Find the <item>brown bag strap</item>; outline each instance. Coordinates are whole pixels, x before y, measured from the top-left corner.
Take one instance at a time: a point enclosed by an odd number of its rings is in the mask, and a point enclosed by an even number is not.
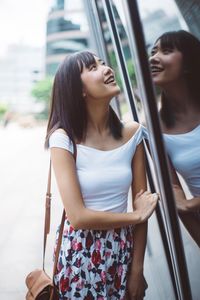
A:
[[[47,235],[49,234],[50,230],[50,225],[51,205],[51,159],[50,161],[49,170],[48,179],[46,196],[45,209],[45,214],[44,233],[43,253],[43,270],[45,270],[45,266],[44,268],[45,262],[45,255],[46,249]],[[58,240],[56,249],[55,254],[54,264],[53,271],[53,278],[56,273],[57,263],[61,245],[63,232],[65,219],[66,217],[65,209],[63,209],[62,217],[60,226]],[[74,153],[73,155],[76,163],[77,150],[75,145],[74,149]],[[54,285],[54,281],[53,279],[53,283]]]
[[[50,224],[51,206],[51,161],[50,161],[48,177],[47,189],[46,193],[45,210],[45,215],[44,230],[43,247],[43,269],[44,271],[45,257],[46,247],[47,237],[48,233],[49,235],[50,229]]]
[[[48,233],[49,234],[50,230],[50,226],[51,206],[51,159],[50,161],[49,170],[47,188],[46,197],[45,214],[44,233],[43,255],[43,269],[45,272],[45,257],[47,238]],[[59,235],[56,250],[54,263],[53,272],[53,277],[54,277],[56,270],[57,263],[61,245],[65,218],[66,216],[64,208],[63,211],[60,227],[59,231]]]
[[[56,248],[54,261],[53,272],[53,279],[54,279],[55,274],[56,274],[58,259],[61,246],[63,233],[64,225],[65,220],[66,216],[65,210],[63,210],[63,212],[60,226],[58,239],[57,243],[57,247]],[[54,280],[53,280],[53,284],[54,284]]]

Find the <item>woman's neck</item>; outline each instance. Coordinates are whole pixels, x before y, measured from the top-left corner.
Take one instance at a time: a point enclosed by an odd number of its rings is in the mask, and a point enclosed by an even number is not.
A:
[[[179,82],[179,83],[174,84],[167,87],[163,88],[163,92],[165,100],[166,101],[167,101],[170,108],[170,110],[173,115],[175,122],[173,128],[184,128],[184,130],[186,130],[192,128],[198,124],[200,123],[200,112],[199,108],[195,105],[195,103],[194,99],[189,90],[186,84],[186,83]]]
[[[108,131],[109,125],[108,127],[109,113],[109,105],[96,105],[94,102],[94,105],[89,104],[91,105],[88,108],[87,106],[88,116],[88,126],[87,131],[90,132],[95,132],[101,135]]]
[[[163,90],[163,92],[165,97],[169,103],[175,115],[176,114],[183,113],[183,114],[189,111],[194,110],[194,105],[191,103],[194,103],[193,98],[185,82],[179,81],[174,84],[170,84],[166,87]]]

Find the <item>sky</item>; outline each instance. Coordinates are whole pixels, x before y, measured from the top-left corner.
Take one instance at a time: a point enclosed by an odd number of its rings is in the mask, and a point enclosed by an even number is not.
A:
[[[49,8],[51,1],[52,0],[0,0],[0,57],[4,56],[4,55],[9,44],[21,43],[32,46],[41,47],[45,45],[45,41],[46,21]],[[162,8],[166,9],[166,13],[170,14],[174,12],[174,1],[172,0],[158,1],[160,0],[138,0],[139,5],[142,10],[142,14],[146,14],[154,9]]]
[[[8,45],[10,44],[21,43],[38,47],[44,46],[45,42],[45,38],[46,22],[49,6],[49,0],[0,0],[0,56],[2,57],[6,51]]]

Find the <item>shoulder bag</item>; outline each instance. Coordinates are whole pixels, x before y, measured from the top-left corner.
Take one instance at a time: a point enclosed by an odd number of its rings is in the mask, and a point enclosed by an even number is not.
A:
[[[46,272],[44,267],[47,236],[50,231],[50,220],[51,198],[51,161],[50,163],[47,188],[46,199],[45,219],[44,226],[44,233],[43,256],[43,269],[37,269],[29,273],[25,280],[28,291],[26,295],[26,300],[59,300],[59,295],[58,290],[54,283],[54,280],[50,278]],[[53,279],[56,272],[56,268],[58,260],[59,253],[61,245],[65,218],[65,210],[63,210],[58,240],[55,256],[53,271]]]

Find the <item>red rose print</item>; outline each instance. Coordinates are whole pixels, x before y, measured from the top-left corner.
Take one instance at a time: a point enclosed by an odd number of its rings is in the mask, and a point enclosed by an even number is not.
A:
[[[101,255],[99,251],[94,250],[92,254],[92,262],[95,266],[96,265],[101,263]]]
[[[89,251],[90,248],[93,243],[93,239],[91,234],[88,234],[87,238],[86,236],[86,247]]]
[[[92,295],[88,295],[90,296],[87,296],[83,299],[86,300],[93,300],[94,299]]]
[[[77,258],[74,264],[77,268],[80,268],[81,264],[82,258]]]
[[[116,289],[119,289],[121,285],[121,277],[119,277],[116,273],[114,285]]]
[[[77,282],[79,279],[79,275],[77,274],[72,278],[71,282]]]
[[[101,273],[101,278],[103,283],[105,284],[106,282],[106,273],[107,272],[103,271]]]
[[[69,230],[70,235],[74,230],[75,229],[71,226],[73,225],[70,225]]]
[[[62,278],[60,281],[60,286],[61,292],[64,292],[68,290],[69,286],[69,279],[67,278]]]
[[[80,241],[76,246],[76,250],[81,251],[82,249],[82,243]]]
[[[111,276],[115,276],[114,275],[116,271],[116,267],[112,266],[110,267],[109,267],[108,272]]]

